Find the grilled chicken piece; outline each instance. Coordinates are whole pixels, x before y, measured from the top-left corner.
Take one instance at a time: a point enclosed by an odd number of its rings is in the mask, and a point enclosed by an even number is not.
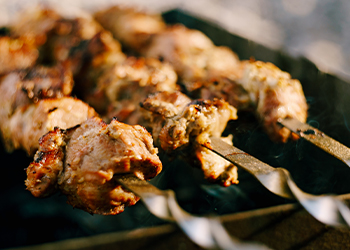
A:
[[[212,136],[220,137],[228,121],[232,119],[237,119],[236,113],[236,109],[223,100],[215,99],[213,101],[205,100],[198,100],[192,101],[186,96],[178,92],[168,93],[170,92],[159,92],[149,96],[141,105],[146,109],[145,118],[149,123],[145,125],[151,130],[155,143],[168,153],[174,153],[180,151],[186,155],[184,159],[195,159],[194,163],[200,166],[208,180],[219,183],[226,186],[237,183],[237,168],[226,160],[205,148],[199,145],[210,141],[209,137]]]
[[[262,123],[265,130],[272,140],[282,142],[286,142],[291,134],[290,130],[277,124],[278,119],[291,118],[295,118],[300,121],[305,123],[307,119],[307,111],[308,107],[306,101],[301,85],[299,81],[291,78],[290,74],[282,71],[277,67],[271,63],[266,63],[259,61],[245,61],[243,64],[243,74],[237,81],[241,86],[249,92],[250,98],[253,105],[256,110],[256,114]]]
[[[126,61],[120,64],[116,64],[110,69],[105,71],[98,80],[96,88],[92,90],[90,94],[83,98],[101,114],[105,115],[107,120],[110,120],[114,117],[123,122],[134,125],[137,124],[142,124],[142,116],[139,111],[140,107],[139,103],[146,98],[148,94],[160,91],[173,91],[177,89],[176,81],[177,77],[171,66],[160,62],[156,59],[148,59],[129,57]]]
[[[0,75],[11,72],[11,71],[25,69],[33,66],[38,58],[39,53],[33,40],[25,36],[21,37],[15,38],[8,36],[0,37]]]
[[[160,15],[155,14],[153,15],[135,11],[133,8],[126,8],[115,6],[109,9],[95,13],[94,17],[105,29],[111,31],[114,37],[123,44],[123,46],[130,48],[134,50],[139,51],[148,44],[150,38],[153,34],[160,33],[166,26],[162,19]]]
[[[2,136],[6,150],[10,152],[16,149],[22,148],[30,155],[34,154],[38,147],[38,141],[41,136],[57,127],[64,129],[72,127],[85,121],[86,119],[97,115],[93,109],[83,102],[77,99],[69,97],[62,97],[64,98],[47,99],[41,100],[36,103],[17,107],[13,112],[13,114],[1,120],[0,124]]]
[[[152,137],[144,128],[138,125],[134,126],[127,125],[114,120],[108,126],[99,118],[93,118],[72,129],[64,130],[57,128],[43,136],[40,140],[40,147],[35,156],[34,162],[27,168],[27,176],[26,185],[28,190],[36,197],[45,197],[60,189],[68,198],[68,203],[74,207],[82,209],[90,213],[109,215],[123,212],[125,206],[133,205],[139,200],[137,196],[121,187],[112,176],[118,174],[132,172],[141,179],[150,179],[157,175],[162,169],[162,165],[157,155],[157,149],[153,147]]]

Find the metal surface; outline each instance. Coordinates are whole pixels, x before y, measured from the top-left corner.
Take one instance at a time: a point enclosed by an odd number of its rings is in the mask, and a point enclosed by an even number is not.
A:
[[[126,175],[116,175],[115,177],[118,182],[126,188],[138,195],[151,213],[160,218],[171,222],[175,222],[191,240],[203,248],[216,249],[256,250],[271,249],[258,243],[243,243],[236,240],[231,237],[217,218],[203,217],[194,216],[181,209],[177,202],[173,190],[160,190],[146,181],[138,178],[132,174],[128,174]]]
[[[337,158],[343,162],[350,167],[350,148],[349,148],[337,141],[326,135],[322,132],[315,128],[307,124],[301,122],[296,119],[292,118],[288,118],[284,119],[281,119],[277,122],[281,125],[289,129],[296,134],[320,148],[326,152]]]
[[[237,166],[244,169],[256,177],[261,183],[264,186],[273,193],[284,198],[295,199],[316,219],[325,224],[338,227],[341,226],[350,227],[350,210],[342,201],[331,195],[324,195],[318,196],[306,193],[301,190],[298,187],[292,179],[290,174],[286,169],[280,168],[274,168],[266,164],[235,147],[226,143],[219,138],[211,137],[211,142],[203,145],[214,152],[220,155]]]

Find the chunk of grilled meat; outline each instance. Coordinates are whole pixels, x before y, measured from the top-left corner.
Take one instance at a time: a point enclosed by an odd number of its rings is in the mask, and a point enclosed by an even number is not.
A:
[[[160,62],[156,59],[149,59],[129,57],[127,60],[120,64],[116,64],[111,68],[105,71],[98,80],[96,88],[92,90],[90,94],[83,98],[100,113],[105,116],[108,121],[114,117],[123,122],[134,125],[142,123],[142,116],[139,110],[140,106],[139,103],[146,98],[148,94],[160,91],[173,91],[177,89],[176,81],[177,77],[171,66]]]
[[[226,186],[237,183],[237,168],[233,165],[200,145],[208,141],[210,136],[220,137],[228,121],[232,119],[237,119],[236,113],[236,109],[223,100],[215,99],[213,101],[205,100],[198,100],[192,101],[186,96],[179,92],[159,92],[149,96],[141,105],[146,109],[145,118],[148,122],[146,125],[152,132],[155,143],[168,153],[175,153],[179,151],[186,155],[185,159],[194,159],[194,163],[198,165],[203,171],[206,178],[211,181],[219,183]]]
[[[278,119],[291,118],[295,118],[302,122],[306,122],[307,116],[307,111],[308,107],[306,101],[301,85],[299,81],[291,78],[290,74],[282,71],[277,67],[271,63],[266,63],[259,61],[245,61],[243,64],[243,75],[236,81],[247,90],[250,96],[251,102],[256,110],[257,117],[259,118],[262,123],[265,130],[272,140],[282,142],[286,142],[291,135],[290,130],[277,124]]]
[[[16,112],[17,109],[24,113],[27,108],[32,104],[37,103],[40,99],[55,98],[60,98],[70,95],[73,87],[73,81],[71,71],[61,64],[53,67],[37,66],[29,70],[15,71],[4,76],[0,80],[0,129],[6,142],[9,141],[6,145],[8,150],[12,151],[13,147],[11,138],[12,136],[7,127],[11,124],[12,115]],[[43,134],[39,134],[37,139]],[[17,125],[14,126],[18,129]],[[28,122],[30,125],[30,120]]]
[[[104,28],[112,32],[113,36],[122,43],[124,47],[130,48],[134,50],[139,51],[145,46],[147,45],[152,35],[161,32],[165,28],[165,24],[162,19],[160,15],[156,14],[148,14],[141,12],[136,11],[132,8],[128,8],[115,6],[106,10],[95,13],[94,17]]]
[[[162,169],[162,165],[157,155],[157,149],[153,147],[152,137],[143,127],[126,125],[115,120],[107,125],[99,118],[93,118],[83,122],[80,126],[67,130],[62,130],[57,128],[43,136],[40,140],[40,147],[35,156],[34,162],[27,168],[27,176],[26,185],[28,190],[36,197],[45,197],[60,189],[68,198],[68,203],[87,212],[108,215],[123,212],[125,206],[133,205],[139,200],[137,196],[121,187],[113,178],[114,174],[118,174],[132,172],[142,179],[150,179],[157,175]]]
[[[6,150],[10,152],[16,149],[23,148],[30,156],[38,149],[38,141],[40,137],[55,127],[59,127],[65,129],[81,123],[90,117],[96,116],[97,115],[93,109],[83,102],[77,99],[69,97],[62,97],[64,98],[44,99],[32,104],[19,106],[13,112],[10,116],[2,118],[0,125],[0,129]]]
[[[39,53],[33,39],[24,36],[16,38],[8,36],[0,37],[0,75],[11,72],[11,71],[25,69],[33,66],[38,58]]]

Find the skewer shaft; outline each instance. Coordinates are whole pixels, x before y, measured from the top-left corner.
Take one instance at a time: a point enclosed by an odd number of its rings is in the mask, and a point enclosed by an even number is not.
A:
[[[209,142],[202,146],[204,146],[223,157],[227,160],[246,170],[257,178],[263,186],[273,193],[282,197],[295,199],[316,219],[325,224],[333,226],[337,226],[350,227],[350,209],[342,201],[331,195],[325,195],[317,196],[303,192],[295,183],[287,170],[282,168],[274,168],[264,163],[218,138],[211,137]]]
[[[146,181],[138,178],[132,174],[128,174],[126,175],[116,175],[115,177],[118,182],[126,188],[138,195],[152,214],[162,219],[177,223],[178,225],[192,241],[204,248],[217,249],[255,250],[267,250],[267,247],[257,243],[246,243],[233,239],[227,232],[221,223],[217,218],[205,217],[200,217],[192,215],[181,209],[176,200],[174,192],[171,190],[160,190]]]
[[[350,148],[349,148],[337,141],[326,135],[322,132],[315,128],[307,124],[301,122],[296,119],[292,118],[285,118],[278,121],[279,124],[289,129],[293,132],[297,134],[301,137],[323,150],[329,154],[337,158],[343,162],[350,167]]]

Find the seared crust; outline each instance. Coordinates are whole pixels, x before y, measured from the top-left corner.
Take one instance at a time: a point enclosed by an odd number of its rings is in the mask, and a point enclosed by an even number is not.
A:
[[[35,160],[27,170],[27,187],[36,197],[42,197],[52,194],[58,188],[68,197],[68,203],[87,212],[107,215],[121,213],[125,206],[133,205],[140,199],[132,193],[123,189],[113,178],[114,174],[128,173],[132,172],[140,178],[145,179],[153,178],[161,171],[162,165],[157,155],[157,149],[153,147],[152,136],[141,126],[130,126],[114,120],[107,125],[99,118],[92,118],[78,126],[67,131],[63,131],[57,128],[41,138],[39,150],[36,154]]]
[[[61,173],[63,169],[64,149],[65,143],[64,139],[66,132],[56,127],[53,131],[47,134],[40,138],[39,143],[39,148],[37,152],[34,157],[34,160],[29,166],[26,170],[27,175],[27,179],[25,182],[27,189],[31,191],[32,195],[36,197],[45,197],[50,195],[56,192],[58,187],[58,177]]]

